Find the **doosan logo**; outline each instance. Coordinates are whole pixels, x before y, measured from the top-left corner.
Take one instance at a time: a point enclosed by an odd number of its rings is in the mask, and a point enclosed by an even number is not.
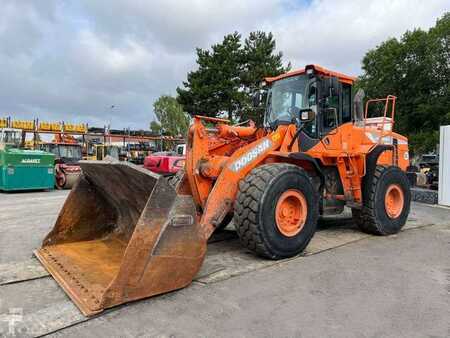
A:
[[[272,142],[268,139],[266,139],[260,143],[252,149],[246,153],[244,154],[234,162],[232,163],[230,167],[232,171],[237,172],[246,166],[260,155],[266,151],[272,146]]]
[[[40,163],[40,159],[22,159],[21,162],[23,164],[38,164]]]

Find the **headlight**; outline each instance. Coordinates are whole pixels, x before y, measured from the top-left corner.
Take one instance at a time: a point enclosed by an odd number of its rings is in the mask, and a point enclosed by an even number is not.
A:
[[[48,174],[53,175],[53,168],[48,168]]]
[[[14,167],[8,167],[7,170],[7,174],[10,175],[14,175],[15,171]]]

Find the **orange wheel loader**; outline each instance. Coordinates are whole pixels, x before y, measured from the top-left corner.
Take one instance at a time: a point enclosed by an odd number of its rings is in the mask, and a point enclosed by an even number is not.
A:
[[[361,92],[352,96],[352,86],[355,78],[314,65],[307,65],[304,69],[265,79],[267,89],[266,111],[263,128],[256,128],[254,124],[233,126],[225,119],[196,116],[189,130],[185,171],[172,178],[170,183],[163,177],[124,162],[106,161],[81,161],[83,174],[70,193],[52,231],[46,237],[36,255],[42,263],[85,315],[92,315],[119,304],[167,292],[187,286],[197,274],[205,257],[208,238],[233,217],[233,222],[243,246],[266,259],[280,259],[300,254],[314,235],[319,215],[339,214],[346,206],[352,209],[355,221],[363,231],[378,235],[396,234],[405,223],[410,209],[410,190],[405,171],[409,163],[407,138],[394,132],[395,96],[367,101],[365,112],[362,106]],[[371,116],[369,106],[382,104],[381,116]]]

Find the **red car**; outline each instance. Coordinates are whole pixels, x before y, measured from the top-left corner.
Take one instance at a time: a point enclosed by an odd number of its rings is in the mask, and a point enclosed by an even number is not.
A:
[[[166,176],[170,176],[176,174],[180,169],[184,168],[185,160],[185,156],[180,156],[174,152],[158,152],[145,157],[144,163],[144,168],[156,173]]]

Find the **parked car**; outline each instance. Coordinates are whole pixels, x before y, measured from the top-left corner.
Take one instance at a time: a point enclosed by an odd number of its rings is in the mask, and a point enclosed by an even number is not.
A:
[[[144,168],[156,173],[166,176],[171,176],[177,173],[180,169],[184,168],[185,160],[185,156],[181,156],[174,152],[157,152],[145,157],[144,163]]]

